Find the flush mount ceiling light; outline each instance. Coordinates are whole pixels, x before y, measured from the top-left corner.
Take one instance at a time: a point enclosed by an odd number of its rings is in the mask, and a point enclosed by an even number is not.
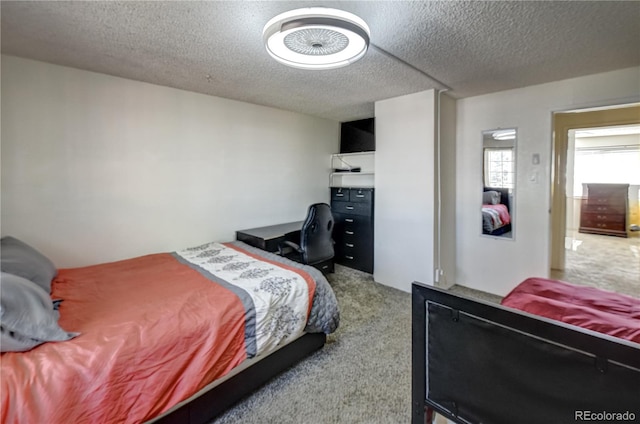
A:
[[[513,128],[508,130],[499,130],[494,132],[492,136],[496,140],[504,141],[505,140],[511,140],[516,138],[516,132]]]
[[[366,23],[356,15],[341,10],[319,7],[313,7],[294,10],[277,15],[266,24],[263,30],[263,39],[268,53],[276,60],[288,66],[304,69],[332,69],[349,65],[364,56],[369,45],[370,32]]]

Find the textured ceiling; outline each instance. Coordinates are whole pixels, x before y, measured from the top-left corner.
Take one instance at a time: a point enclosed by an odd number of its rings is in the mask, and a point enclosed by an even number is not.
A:
[[[63,2],[1,1],[1,41],[3,53],[171,87],[295,111],[341,121],[372,117],[374,101],[433,88],[451,87],[450,95],[459,98],[640,65],[640,2],[636,1],[448,1],[404,2],[374,1],[316,2],[244,1],[210,2],[144,1],[115,2],[91,1]],[[261,37],[264,24],[275,15],[291,9],[310,6],[334,7],[357,14],[370,25],[372,43],[433,77],[436,81],[374,48],[353,65],[335,70],[312,71],[289,68],[274,61],[265,51]]]

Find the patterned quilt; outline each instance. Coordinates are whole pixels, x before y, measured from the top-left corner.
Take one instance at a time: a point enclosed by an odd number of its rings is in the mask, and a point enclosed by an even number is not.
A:
[[[245,326],[245,340],[248,356],[252,357],[272,350],[289,339],[302,333],[307,326],[307,321],[314,298],[316,309],[324,309],[327,313],[321,315],[316,312],[311,317],[311,324],[306,331],[331,333],[336,329],[339,321],[339,313],[333,291],[322,288],[319,296],[314,296],[317,282],[328,284],[318,271],[313,279],[309,272],[314,273],[315,268],[302,266],[292,261],[249,246],[241,242],[234,243],[211,243],[173,253],[176,259],[199,271],[209,279],[223,286],[236,294],[241,300],[247,312]],[[320,322],[323,316],[329,319]]]

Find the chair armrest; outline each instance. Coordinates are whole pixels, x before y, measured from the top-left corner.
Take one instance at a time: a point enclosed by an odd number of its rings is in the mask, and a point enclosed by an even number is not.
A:
[[[300,246],[297,244],[293,242],[289,241],[284,241],[278,245],[278,253],[280,256],[284,256],[283,253],[283,248],[286,246],[291,247],[295,251],[300,254],[303,252]]]

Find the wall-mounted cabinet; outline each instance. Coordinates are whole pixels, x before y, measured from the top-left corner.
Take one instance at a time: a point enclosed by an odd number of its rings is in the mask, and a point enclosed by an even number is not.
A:
[[[331,155],[329,187],[345,187],[368,188],[374,187],[375,165],[375,152],[360,152],[356,153],[343,153]]]
[[[360,120],[341,123],[341,130],[340,153],[345,153],[364,152],[375,151],[375,118],[369,118]]]

